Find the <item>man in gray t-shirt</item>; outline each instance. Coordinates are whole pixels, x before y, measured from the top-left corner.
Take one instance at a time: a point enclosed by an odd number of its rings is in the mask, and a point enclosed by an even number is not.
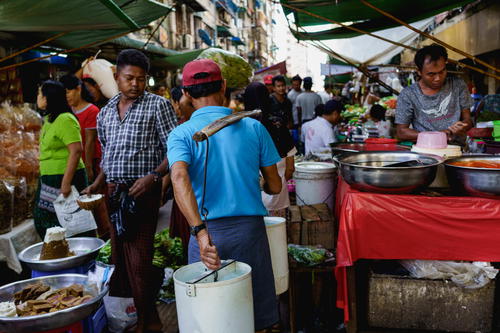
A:
[[[292,106],[293,122],[296,126],[299,123],[298,118],[296,104],[296,100],[299,95],[304,91],[301,89],[302,79],[299,75],[297,75],[292,78],[292,89],[288,92],[287,96],[290,101],[292,102]]]
[[[473,104],[465,82],[458,78],[452,77],[447,77],[446,67],[447,55],[446,49],[438,45],[433,44],[418,51],[415,57],[415,63],[418,69],[418,73],[421,78],[418,82],[404,89],[398,97],[396,112],[397,135],[400,140],[416,140],[419,132],[426,131],[444,131],[450,140],[458,136],[463,136],[472,126],[470,109]]]
[[[312,78],[307,76],[304,80],[304,87],[305,91],[298,96],[296,100],[296,104],[299,122],[300,127],[304,122],[311,120],[315,117],[315,109],[317,105],[322,104],[322,100],[320,96],[315,92],[311,91],[312,85]]]

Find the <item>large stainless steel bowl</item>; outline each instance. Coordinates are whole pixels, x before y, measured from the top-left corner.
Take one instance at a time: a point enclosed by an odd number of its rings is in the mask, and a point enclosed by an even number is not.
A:
[[[433,182],[436,175],[438,165],[444,161],[442,157],[437,156],[401,151],[395,151],[391,152],[369,152],[349,153],[341,155],[336,159],[339,165],[340,173],[344,180],[354,188],[363,191],[382,193],[390,193],[397,194],[410,193],[424,188]],[[421,166],[407,167],[383,167],[391,163],[409,161],[418,159],[425,164]]]
[[[458,166],[450,164],[457,161],[463,161],[486,160],[495,161],[500,163],[500,156],[496,155],[469,155],[447,160],[444,165],[445,166],[448,182],[453,189],[459,193],[488,198],[500,199],[500,169],[484,168],[478,168]]]
[[[70,250],[74,252],[76,256],[50,260],[41,260],[39,259],[43,243],[41,242],[33,245],[20,252],[18,256],[20,261],[25,262],[31,269],[39,271],[55,271],[78,267],[96,258],[100,249],[105,245],[104,241],[98,238],[90,237],[78,237],[74,238],[68,238],[67,240]]]
[[[66,326],[75,323],[84,319],[93,313],[98,307],[102,299],[108,291],[106,286],[98,295],[89,288],[90,294],[95,297],[89,302],[70,308],[51,313],[34,316],[20,317],[0,317],[0,332],[29,333],[50,330]],[[21,290],[27,286],[36,282],[42,282],[56,289],[66,287],[75,284],[87,285],[88,279],[86,275],[72,274],[64,274],[37,278],[11,283],[0,288],[0,302],[13,301],[13,294]]]
[[[409,151],[411,147],[406,146],[397,144],[368,144],[364,143],[344,142],[340,142],[338,143],[330,143],[331,152],[333,157],[341,155],[346,153],[353,152],[378,151]]]

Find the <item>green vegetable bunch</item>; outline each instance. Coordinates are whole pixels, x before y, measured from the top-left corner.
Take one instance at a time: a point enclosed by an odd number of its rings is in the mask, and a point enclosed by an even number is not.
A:
[[[162,268],[170,267],[175,270],[184,265],[185,261],[182,244],[180,238],[170,238],[169,234],[169,230],[168,228],[159,233],[155,234],[154,242],[154,246],[153,265]]]
[[[345,111],[341,111],[341,116],[345,119],[358,118],[365,114],[366,110],[367,109],[363,107],[358,105],[359,104],[351,105],[347,104],[346,106],[345,104]]]
[[[245,59],[238,55],[221,49],[213,48],[209,48],[201,53],[198,57],[198,59],[210,59],[216,62],[221,69],[222,75],[227,82],[227,87],[237,89],[246,87],[250,82],[250,80],[253,75],[253,71],[251,66]]]
[[[327,259],[327,251],[326,249],[309,246],[290,244],[288,246],[288,253],[292,256],[294,260],[305,265],[310,266],[320,264]]]
[[[155,234],[154,241],[154,245],[153,265],[162,268],[170,267],[175,270],[184,265],[185,265],[185,261],[181,239],[177,237],[173,239],[169,237],[169,230],[168,228],[159,233]],[[107,264],[111,264],[111,242],[108,240],[103,248],[99,252],[96,260]]]
[[[111,258],[111,244],[109,239],[105,244],[100,250],[96,259],[96,261],[99,261],[105,264],[110,264]]]

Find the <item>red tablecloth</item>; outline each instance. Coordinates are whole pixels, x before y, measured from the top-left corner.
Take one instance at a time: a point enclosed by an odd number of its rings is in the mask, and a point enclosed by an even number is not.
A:
[[[400,195],[378,194],[356,191],[343,181],[339,180],[336,204],[336,216],[339,222],[336,275],[337,281],[337,306],[344,309],[345,321],[349,321],[346,267],[351,266],[359,259],[413,259],[446,260],[500,261],[500,200],[496,200],[471,197],[431,197],[420,195]]]

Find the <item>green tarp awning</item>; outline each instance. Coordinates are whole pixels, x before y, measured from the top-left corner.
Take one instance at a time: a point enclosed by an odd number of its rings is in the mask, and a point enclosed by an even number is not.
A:
[[[370,32],[376,31],[398,26],[399,24],[377,12],[373,9],[366,6],[358,0],[344,0],[334,1],[312,0],[281,0],[281,4],[286,4],[326,18]],[[411,2],[399,0],[369,0],[370,4],[387,12],[408,23],[412,23],[457,7],[473,2],[473,0],[420,0]],[[298,30],[291,30],[298,39],[306,40],[311,39],[323,40],[325,39],[348,38],[360,35],[360,33],[351,30],[337,25],[332,24],[330,28],[326,30],[313,32],[308,31],[304,32],[302,28],[327,24],[332,23],[312,16],[283,6],[286,15],[293,13],[293,18]]]
[[[144,42],[129,38],[130,37],[121,37],[111,41],[111,43],[129,48],[143,49]],[[144,50],[151,53],[164,56],[171,56],[179,54],[181,52],[177,51],[168,49],[152,44],[148,44]]]
[[[185,64],[197,58],[205,49],[196,49],[198,50],[189,51],[177,54],[178,55],[169,56],[162,59],[166,66],[170,68],[180,68],[184,67]]]
[[[48,43],[50,45],[65,48],[76,48],[94,42],[100,41],[132,30],[122,17],[111,11],[104,3],[109,1],[70,0],[66,1],[54,0],[33,1],[29,0],[0,0],[0,31],[14,32],[21,38],[16,38],[18,44],[30,45],[44,40],[61,32],[70,32],[65,35]],[[172,9],[158,2],[150,0],[112,0],[120,9],[140,27],[144,27],[151,22],[168,14]]]

